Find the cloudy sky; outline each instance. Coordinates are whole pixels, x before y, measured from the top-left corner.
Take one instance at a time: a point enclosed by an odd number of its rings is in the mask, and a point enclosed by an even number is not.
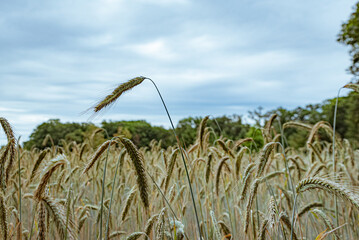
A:
[[[243,115],[259,106],[269,109],[281,106],[290,108],[311,103],[317,103],[335,96],[339,87],[350,81],[350,77],[345,70],[350,63],[346,47],[337,43],[336,38],[342,23],[347,20],[356,1],[350,0],[257,0],[228,0],[224,1],[192,0],[161,0],[29,1],[0,1],[0,116],[9,119],[18,135],[25,141],[37,125],[51,118],[59,118],[63,121],[86,122],[91,114],[81,114],[122,82],[139,75],[150,77],[156,82],[175,121],[188,116],[221,115],[234,113]],[[169,126],[166,116],[154,89],[150,82],[145,82],[126,95],[112,108],[93,120],[96,124],[104,119],[120,120],[144,119],[156,125]],[[4,142],[4,135],[0,134],[0,144]]]

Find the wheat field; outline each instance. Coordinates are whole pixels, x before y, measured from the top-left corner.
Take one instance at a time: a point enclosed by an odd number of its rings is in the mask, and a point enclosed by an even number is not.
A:
[[[62,141],[62,146],[53,145],[49,148],[25,150],[18,145],[10,123],[3,117],[0,121],[8,142],[0,151],[0,239],[166,239],[170,240],[193,239],[253,239],[359,239],[359,188],[359,151],[352,148],[348,140],[341,138],[326,121],[314,125],[292,122],[283,123],[279,133],[272,126],[277,116],[273,115],[257,133],[262,135],[266,145],[258,150],[252,138],[240,139],[228,139],[214,134],[213,130],[205,125],[209,117],[203,119],[197,131],[197,140],[190,146],[184,147],[179,143],[166,149],[161,147],[161,143],[153,140],[149,146],[138,149],[130,140],[120,136],[108,140],[99,145],[95,143],[95,137],[102,129],[97,130],[82,143]],[[307,145],[297,150],[285,144],[285,131],[289,128],[301,128],[308,132]],[[122,93],[141,83],[144,79],[138,78],[126,85],[122,85],[97,105],[96,112],[114,102]],[[318,136],[318,131],[324,131],[333,141],[323,141]],[[44,142],[51,141],[51,136],[47,136]]]

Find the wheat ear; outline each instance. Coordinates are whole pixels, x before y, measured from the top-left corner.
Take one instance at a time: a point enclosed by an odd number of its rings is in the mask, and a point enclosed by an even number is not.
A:
[[[357,83],[349,83],[345,85],[344,88],[352,89],[353,90],[359,93],[359,84]]]
[[[131,234],[125,239],[128,240],[136,240],[142,236],[143,235],[145,235],[145,233],[141,232],[135,232]]]
[[[285,212],[281,212],[279,216],[279,220],[287,227],[292,234],[290,235],[292,235],[294,240],[297,240],[297,237],[294,231],[294,229],[292,229],[292,225],[290,220],[288,216]]]
[[[250,163],[246,168],[244,172],[242,184],[242,188],[240,196],[240,200],[244,200],[246,196],[247,190],[250,184],[252,173],[254,170],[255,165],[254,163]]]
[[[68,233],[69,239],[73,240],[77,239],[76,233],[75,230],[75,225],[71,218],[70,220],[69,218],[69,223],[66,229],[66,211],[64,207],[60,204],[51,198],[47,196],[44,196],[41,200],[43,204],[44,204],[49,215],[52,218],[58,232],[62,240],[65,236],[66,234],[66,230]]]
[[[145,232],[147,236],[150,236],[154,223],[157,221],[158,215],[159,214],[156,214],[152,216],[147,222],[145,228]],[[149,237],[146,238],[149,239]]]
[[[50,178],[55,171],[55,170],[61,166],[63,166],[69,164],[69,163],[65,156],[64,155],[60,155],[56,158],[55,158],[48,162],[47,166],[43,169],[43,173],[40,181],[34,193],[34,198],[40,201],[44,193],[46,186],[48,183],[50,179]]]
[[[45,207],[43,203],[41,201],[38,214],[38,239],[40,240],[44,240],[47,238],[45,237],[46,231],[46,226],[45,222],[46,220],[46,216]]]
[[[236,142],[234,148],[235,149],[236,149],[244,143],[249,142],[254,142],[253,138],[244,138],[246,139],[241,139],[237,141]]]
[[[124,221],[127,214],[131,206],[132,200],[134,199],[136,192],[136,190],[134,186],[130,191],[128,196],[125,201],[125,207],[124,207],[122,212],[120,216],[121,216],[121,220]]]
[[[318,209],[314,209],[312,210],[311,211],[311,212],[317,215],[319,215],[319,216],[323,221],[327,228],[331,230],[335,229],[335,228],[333,224],[326,214],[322,211]],[[334,231],[335,237],[336,239],[340,239],[340,237],[337,231]]]
[[[211,210],[210,209],[210,214],[212,221],[212,223],[214,228],[215,238],[216,240],[220,240],[221,238],[221,236],[220,231],[218,227],[218,223],[215,216],[214,212]]]
[[[229,228],[225,223],[224,221],[218,221],[218,225],[219,225],[224,235],[229,235],[231,232]]]
[[[270,118],[266,123],[262,131],[263,131],[263,134],[266,141],[266,143],[268,143],[272,141],[270,130],[274,120],[278,115],[276,114],[272,114]]]
[[[8,238],[8,228],[7,213],[5,201],[5,197],[3,193],[0,190],[0,228],[2,236],[2,239],[7,240]]]
[[[235,169],[235,171],[237,178],[238,179],[242,163],[242,161],[245,151],[250,151],[248,147],[242,147],[241,149],[236,156]]]
[[[214,142],[217,143],[218,143],[221,148],[222,148],[224,152],[230,156],[231,158],[235,158],[234,154],[232,152],[227,146],[225,142],[221,139],[219,139]]]
[[[274,148],[278,143],[276,142],[270,142],[265,145],[261,151],[258,164],[257,171],[255,177],[257,178],[261,176],[264,171],[266,164],[270,155],[270,154]]]
[[[10,145],[10,147],[8,161],[6,168],[5,177],[5,183],[7,184],[9,180],[9,176],[12,169],[13,165],[15,161],[15,156],[16,142],[15,138],[13,138],[8,141]]]
[[[109,236],[109,239],[118,238],[120,237],[118,236],[120,236],[126,233],[127,232],[121,231],[114,231],[116,232],[112,232]]]
[[[131,90],[131,89],[140,84],[145,80],[145,77],[136,77],[120,85],[115,89],[114,89],[112,93],[107,96],[101,101],[94,106],[94,112],[96,113],[100,111],[102,109],[114,103],[121,95],[127,91]]]
[[[160,240],[164,239],[165,230],[164,223],[165,225],[164,219],[166,208],[163,208],[159,214],[157,218],[156,229],[156,240]]]
[[[205,177],[206,183],[208,183],[211,172],[211,167],[213,158],[213,154],[211,153],[208,155],[206,167]]]
[[[7,119],[6,119],[2,117],[0,117],[0,123],[2,127],[3,131],[4,131],[7,137],[7,140],[10,141],[12,139],[14,139],[14,133],[10,124]]]
[[[42,162],[45,158],[46,155],[48,151],[47,150],[43,150],[40,154],[36,161],[32,170],[30,176],[28,180],[27,185],[29,185],[33,179],[37,174],[38,170],[38,168]]]
[[[266,232],[266,228],[269,223],[268,219],[265,219],[262,223],[260,227],[259,234],[257,239],[260,240],[265,240]]]
[[[164,193],[165,191],[165,194],[168,188],[169,184],[174,168],[177,157],[179,150],[178,148],[174,150],[173,151],[171,155],[170,160],[167,171],[167,175],[165,181],[165,189]]]
[[[143,158],[142,154],[138,151],[135,145],[129,139],[125,138],[120,138],[121,143],[123,144],[126,149],[135,168],[137,176],[137,183],[140,194],[141,199],[146,209],[149,207],[148,185],[144,167]]]
[[[223,157],[220,161],[217,168],[215,180],[216,191],[217,197],[219,193],[220,176],[221,172],[221,171],[225,163],[229,158],[230,157]]]
[[[199,142],[200,150],[203,151],[204,145],[204,135],[207,122],[209,118],[209,116],[205,116],[202,120],[200,124],[198,130],[198,134],[196,135],[198,135],[197,139],[198,139],[197,141]]]
[[[299,122],[289,121],[291,122],[287,122],[283,124],[283,130],[287,128],[294,127],[292,128],[297,128],[309,131],[312,131],[310,130],[314,127],[312,125]]]
[[[247,233],[249,224],[250,213],[254,199],[256,196],[258,188],[260,181],[260,179],[255,179],[251,187],[250,195],[246,206],[246,213],[244,225],[244,229],[245,233]]]
[[[323,207],[323,203],[317,202],[313,202],[315,203],[311,203],[304,206],[298,213],[298,217],[301,217],[307,212],[313,208],[319,207]]]
[[[99,159],[106,149],[108,149],[109,145],[113,145],[117,142],[111,139],[106,141],[99,147],[91,158],[89,162],[86,165],[81,175],[82,175],[88,172],[94,165],[98,159]]]
[[[309,190],[318,188],[326,191],[340,197],[349,202],[356,208],[359,210],[359,197],[351,191],[337,183],[334,182],[326,179],[314,177],[315,178],[306,178],[299,182],[296,188],[296,192],[299,193]]]

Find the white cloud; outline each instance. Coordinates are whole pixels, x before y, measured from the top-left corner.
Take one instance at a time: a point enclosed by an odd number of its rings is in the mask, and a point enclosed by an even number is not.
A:
[[[138,54],[150,58],[158,59],[163,60],[173,60],[177,58],[177,55],[166,41],[162,39],[158,39],[153,41],[145,43],[140,44],[130,45],[128,48]]]

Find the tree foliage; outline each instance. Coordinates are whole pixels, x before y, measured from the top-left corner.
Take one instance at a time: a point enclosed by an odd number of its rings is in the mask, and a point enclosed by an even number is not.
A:
[[[350,16],[347,22],[343,23],[341,29],[340,33],[338,35],[338,42],[342,43],[349,46],[350,48],[349,52],[351,56],[352,63],[350,67],[349,66],[349,71],[357,78],[359,75],[359,2],[355,5],[353,13]]]
[[[84,133],[94,127],[94,125],[89,123],[61,123],[59,119],[51,119],[45,122],[38,126],[36,128],[30,136],[30,140],[24,143],[24,147],[27,148],[35,147],[40,148],[50,147],[52,143],[48,140],[43,146],[43,142],[47,135],[51,136],[52,139],[55,145],[61,146],[61,139],[68,141],[83,142],[84,140]]]

